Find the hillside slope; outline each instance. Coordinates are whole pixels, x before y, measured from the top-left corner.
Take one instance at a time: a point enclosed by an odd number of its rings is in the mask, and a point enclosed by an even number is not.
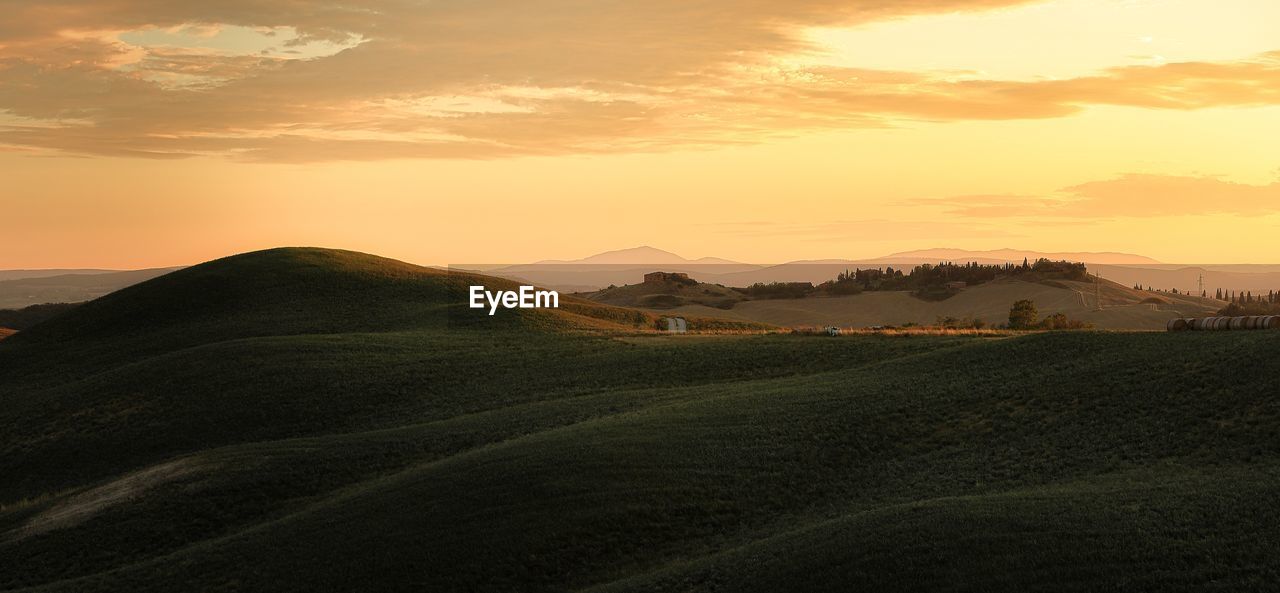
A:
[[[517,316],[496,327],[422,321],[418,314],[449,303],[421,296],[450,279],[357,253],[289,250],[247,256],[123,294],[0,344],[0,389],[0,591],[680,591],[981,590],[985,591],[1260,590],[1280,577],[1279,403],[1265,377],[1277,375],[1280,332],[1130,333],[1068,332],[1004,337],[627,336],[573,330]],[[182,305],[163,301],[160,291],[189,297]],[[242,287],[208,278],[245,279]]]
[[[106,475],[115,469],[175,452],[242,441],[377,425],[398,411],[423,405],[414,398],[437,393],[442,410],[471,409],[460,399],[480,369],[473,353],[490,349],[510,353],[511,360],[491,361],[490,372],[514,372],[532,360],[568,372],[573,362],[519,354],[521,342],[536,343],[560,332],[649,330],[656,317],[562,296],[560,309],[501,310],[496,316],[466,308],[468,286],[481,283],[491,290],[516,288],[505,280],[425,268],[355,252],[293,248],[250,253],[190,267],[90,302],[6,339],[0,346],[0,362],[5,368],[0,424],[8,428],[0,443],[0,473],[19,477],[0,485],[0,501],[8,488],[61,485],[78,476]],[[503,388],[509,398],[546,386],[554,377]],[[119,466],[81,454],[85,450],[110,451]],[[456,370],[447,380],[427,381],[441,364]],[[329,398],[333,388],[359,397]],[[81,432],[82,440],[48,437]]]
[[[729,309],[745,299],[745,295],[735,290],[720,285],[703,283],[692,280],[685,282],[666,280],[611,287],[589,293],[578,295],[587,300],[616,306],[665,309],[688,305],[701,305],[718,309]]]
[[[721,317],[786,326],[805,326],[834,325],[844,327],[862,327],[883,325],[932,324],[940,317],[975,318],[994,324],[1006,323],[1010,306],[1017,300],[1029,299],[1035,302],[1042,316],[1060,312],[1074,319],[1081,319],[1101,329],[1163,329],[1168,320],[1176,317],[1213,315],[1223,304],[1212,299],[1139,291],[1104,280],[1102,284],[1102,307],[1099,311],[1093,282],[1050,281],[1042,283],[1005,279],[968,288],[943,301],[923,301],[906,292],[869,292],[851,296],[749,301],[736,304],[731,310],[717,312]],[[669,311],[693,315],[707,315],[716,310],[698,305],[684,305]],[[1152,297],[1165,301],[1159,305],[1141,302]]]
[[[402,331],[444,327],[488,329],[522,327],[528,329],[569,330],[648,327],[652,316],[565,297],[559,310],[512,310],[490,317],[485,311],[467,310],[468,286],[478,284],[493,290],[515,290],[515,282],[490,277],[423,267],[356,252],[311,248],[282,248],[233,256],[184,269],[126,288],[86,304],[26,332],[12,342],[14,362],[40,355],[42,363],[27,366],[32,372],[47,372],[49,362],[72,359],[79,368],[100,359],[109,364],[126,349],[134,355],[168,352],[198,345],[264,336]]]

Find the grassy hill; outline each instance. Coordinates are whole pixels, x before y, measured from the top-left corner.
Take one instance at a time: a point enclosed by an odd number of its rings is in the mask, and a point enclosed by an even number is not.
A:
[[[1099,282],[1044,278],[1030,272],[1021,278],[1003,278],[947,293],[945,299],[923,298],[909,291],[871,291],[845,296],[817,292],[801,298],[775,298],[753,297],[738,289],[698,282],[648,282],[614,287],[578,295],[591,301],[646,310],[658,314],[709,316],[788,327],[833,325],[843,327],[861,327],[933,323],[941,317],[980,319],[991,325],[1005,324],[1011,304],[1024,298],[1036,302],[1042,315],[1061,313],[1103,329],[1162,330],[1171,318],[1215,315],[1225,302],[1182,294],[1138,290],[1104,279]]]
[[[1128,333],[1068,332],[1002,337],[648,336],[627,322],[635,312],[579,302],[561,311],[521,311],[496,319],[451,316],[466,284],[478,280],[350,252],[275,250],[210,262],[116,293],[0,342],[0,585],[2,591],[921,591],[1264,590],[1280,578],[1280,402],[1273,396],[1280,332]]]
[[[904,291],[870,292],[849,296],[775,300],[755,300],[738,303],[730,310],[717,312],[707,307],[692,304],[676,307],[672,312],[690,315],[709,315],[714,313],[727,318],[786,326],[802,326],[835,325],[843,327],[861,327],[881,325],[930,324],[940,317],[969,317],[997,324],[1006,322],[1011,304],[1021,298],[1035,301],[1042,316],[1059,312],[1090,323],[1100,329],[1163,329],[1168,320],[1176,317],[1212,315],[1224,305],[1213,299],[1139,291],[1107,281],[1102,282],[1100,311],[1093,283],[1056,280],[1037,282],[1003,279],[964,289],[954,296],[942,301],[924,301]],[[1163,304],[1143,303],[1152,296],[1161,299]]]
[[[700,305],[717,309],[729,309],[747,298],[744,294],[734,289],[715,284],[702,283],[692,280],[686,282],[668,280],[611,287],[580,295],[583,299],[617,306],[646,308],[655,309],[668,309],[685,305]]]

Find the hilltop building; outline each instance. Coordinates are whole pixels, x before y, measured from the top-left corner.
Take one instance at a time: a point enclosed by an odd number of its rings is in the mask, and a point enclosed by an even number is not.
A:
[[[644,282],[647,283],[680,282],[688,282],[689,278],[688,274],[675,272],[659,272],[648,273],[644,275]]]

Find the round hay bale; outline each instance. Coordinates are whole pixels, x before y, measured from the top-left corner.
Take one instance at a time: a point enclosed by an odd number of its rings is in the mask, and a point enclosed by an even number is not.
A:
[[[1168,321],[1167,326],[1167,331],[1183,331],[1187,329],[1187,323],[1185,319],[1180,318],[1176,318]]]
[[[1232,317],[1229,322],[1228,329],[1233,330],[1241,330],[1246,329],[1245,327],[1246,317]]]
[[[1280,329],[1280,317],[1272,315],[1270,316],[1264,316],[1260,328],[1263,329]]]
[[[1219,331],[1225,331],[1230,329],[1231,317],[1217,317],[1214,322],[1213,329]]]

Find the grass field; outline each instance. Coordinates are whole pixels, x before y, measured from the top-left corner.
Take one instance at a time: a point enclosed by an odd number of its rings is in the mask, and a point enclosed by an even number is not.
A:
[[[632,311],[573,301],[560,311],[520,311],[483,319],[454,311],[475,279],[347,252],[277,249],[211,262],[120,291],[0,343],[0,591],[132,591],[1265,591],[1280,581],[1280,405],[1276,397],[1280,332],[954,334],[658,336]]]
[[[819,326],[860,327],[908,324],[932,324],[940,317],[981,319],[992,325],[1007,323],[1010,305],[1017,300],[1030,299],[1036,303],[1042,316],[1060,312],[1100,329],[1163,330],[1170,318],[1212,315],[1225,304],[1211,299],[1137,291],[1105,281],[1101,293],[1101,311],[1092,283],[1056,281],[1050,284],[1005,279],[968,288],[943,301],[926,301],[914,297],[908,292],[869,292],[857,295],[820,298],[745,301],[728,310],[693,304],[666,310],[666,314],[717,315],[726,318],[785,326]],[[1140,302],[1153,295],[1167,302],[1154,306]]]

